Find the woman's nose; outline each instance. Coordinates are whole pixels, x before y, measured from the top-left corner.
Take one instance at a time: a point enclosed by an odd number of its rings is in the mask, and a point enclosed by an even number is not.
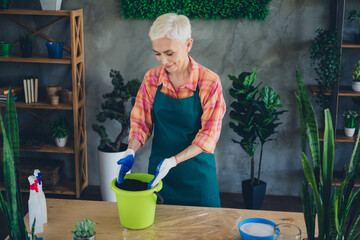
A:
[[[166,65],[167,61],[168,62],[166,58],[164,56],[161,60],[161,63],[164,65]]]

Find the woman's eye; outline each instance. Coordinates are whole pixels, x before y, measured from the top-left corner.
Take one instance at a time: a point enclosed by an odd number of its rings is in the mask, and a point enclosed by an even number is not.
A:
[[[156,56],[160,56],[160,53],[155,53]]]
[[[174,54],[172,53],[168,53],[167,56],[172,56]]]

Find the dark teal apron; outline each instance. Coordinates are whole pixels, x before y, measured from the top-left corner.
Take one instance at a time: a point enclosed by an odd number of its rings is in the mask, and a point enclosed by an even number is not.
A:
[[[176,155],[191,145],[196,135],[201,128],[201,124],[202,108],[198,88],[194,92],[193,96],[185,99],[174,99],[167,96],[160,91],[162,86],[161,84],[157,90],[155,97],[153,106],[154,116],[154,130],[152,148],[149,164],[148,173],[154,175],[159,162],[162,160]],[[220,202],[214,154],[203,152],[193,158],[179,164],[170,170],[163,180],[163,188],[160,193],[163,196],[165,204],[185,205],[215,207],[220,207]]]

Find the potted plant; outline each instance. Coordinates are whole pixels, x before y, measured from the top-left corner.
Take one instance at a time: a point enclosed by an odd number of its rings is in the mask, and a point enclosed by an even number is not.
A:
[[[360,43],[360,11],[355,10],[351,10],[349,13],[348,20],[351,22],[355,21],[357,25],[358,31],[359,32],[354,34],[355,41],[356,43]]]
[[[40,0],[41,6],[42,6],[42,10],[49,10],[54,11],[54,10],[56,11],[61,9],[61,6],[62,0]]]
[[[359,131],[353,148],[353,152],[350,159],[343,182],[335,189],[332,188],[335,149],[334,142],[334,134],[330,112],[327,108],[324,112],[325,114],[325,125],[322,157],[320,151],[320,145],[318,128],[313,107],[307,94],[300,75],[297,70],[297,75],[298,95],[296,95],[300,119],[300,123],[302,146],[302,161],[304,174],[306,179],[303,183],[302,192],[302,204],[308,239],[311,240],[316,239],[359,239],[360,232],[354,231],[360,227],[360,212],[358,211],[360,207],[360,190],[354,187],[355,181],[360,173],[360,148],[358,148],[358,144],[360,137],[360,131]],[[310,152],[313,164],[312,166],[307,156],[306,152]],[[317,234],[319,235],[315,238],[315,222],[317,218]],[[307,141],[309,147],[310,151],[307,150]]]
[[[75,231],[72,231],[72,234],[74,238],[74,240],[95,240],[95,236],[96,232],[95,231],[95,227],[96,223],[91,220],[87,219],[84,219],[84,220],[75,224]]]
[[[109,76],[110,76],[113,88],[110,92],[103,95],[104,102],[101,105],[101,111],[95,116],[100,123],[104,123],[108,120],[114,120],[121,125],[121,130],[114,140],[110,140],[106,130],[105,126],[96,124],[91,125],[93,129],[100,137],[100,143],[98,147],[99,159],[99,167],[100,187],[103,201],[116,201],[115,195],[110,188],[111,181],[117,176],[116,168],[117,162],[121,157],[121,152],[127,149],[127,144],[122,143],[124,139],[128,136],[130,125],[130,108],[129,104],[133,105],[135,102],[135,98],[141,83],[138,79],[129,80],[125,85],[124,80],[119,71],[111,69]],[[118,131],[118,127],[116,126],[111,129],[111,132]]]
[[[357,92],[360,92],[360,61],[356,64],[355,64],[352,75],[352,80],[353,78],[352,85],[352,89]]]
[[[59,147],[65,147],[69,136],[71,132],[71,127],[67,122],[67,121],[61,118],[58,118],[50,124],[49,128],[49,132],[52,137],[54,137],[56,145]]]
[[[233,142],[238,143],[248,155],[251,161],[250,179],[242,181],[242,190],[246,208],[260,209],[261,207],[266,190],[266,182],[260,180],[261,169],[264,145],[265,143],[274,140],[270,137],[277,132],[274,130],[282,123],[278,121],[280,115],[286,111],[277,111],[282,106],[280,102],[280,97],[271,87],[265,87],[259,90],[261,83],[254,87],[253,84],[257,77],[254,67],[252,73],[244,72],[240,74],[238,78],[234,76],[228,75],[233,82],[233,87],[229,91],[230,95],[235,99],[230,105],[232,109],[230,113],[230,118],[234,121],[229,123],[230,128],[242,138],[240,142],[235,140]],[[258,174],[255,179],[255,164],[254,155],[260,142],[260,154],[258,166]]]
[[[356,111],[348,110],[343,113],[343,115],[345,122],[345,135],[348,137],[353,137],[353,136],[355,132],[355,125],[359,118],[359,116],[357,112]]]
[[[17,115],[14,98],[10,90],[7,100],[5,113],[6,125],[4,125],[1,114],[0,117],[0,121],[2,133],[3,171],[5,191],[6,198],[0,191],[0,208],[5,219],[6,225],[10,240],[21,239],[29,240],[30,239],[35,239],[34,234],[28,235],[24,220],[22,206],[22,196],[20,191],[19,174],[19,133]],[[32,229],[32,233],[34,233],[35,222],[33,223]]]
[[[0,0],[0,9],[8,9],[10,5],[10,0]]]
[[[31,58],[32,56],[32,48],[33,40],[31,35],[29,34],[23,34],[19,36],[19,40],[20,44],[21,52],[23,58]]]

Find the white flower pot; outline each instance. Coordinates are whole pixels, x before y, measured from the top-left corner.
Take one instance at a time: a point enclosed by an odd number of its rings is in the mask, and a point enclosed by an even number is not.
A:
[[[355,132],[355,128],[345,128],[345,135],[348,137],[353,137]]]
[[[41,6],[42,6],[42,10],[60,10],[61,6],[62,0],[40,0]]]
[[[65,147],[68,139],[68,136],[67,136],[63,138],[55,138],[55,142],[58,147]]]
[[[123,156],[124,152],[105,152],[98,150],[99,159],[98,164],[100,184],[101,195],[103,201],[107,201],[116,202],[116,197],[115,193],[111,190],[111,183],[114,178],[117,178],[118,173],[117,162],[119,160],[124,157]],[[131,171],[127,172],[130,173]]]
[[[353,91],[360,92],[360,82],[353,81],[352,83],[352,87]]]

